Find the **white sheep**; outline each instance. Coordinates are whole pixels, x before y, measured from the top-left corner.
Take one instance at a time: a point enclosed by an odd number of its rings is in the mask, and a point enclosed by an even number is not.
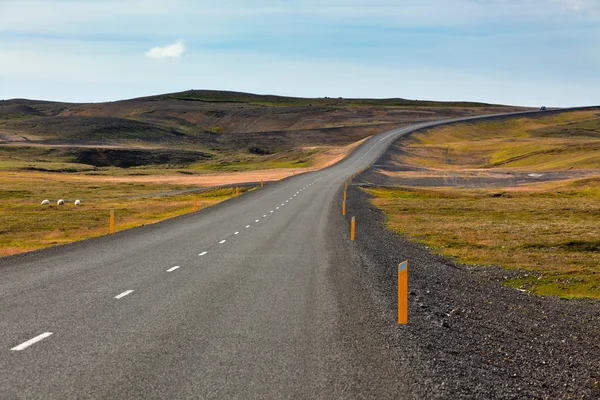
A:
[[[59,199],[57,202],[57,206],[64,206],[64,199]]]
[[[76,199],[78,200],[75,200],[74,205],[76,206],[80,206],[81,203],[80,200]]]
[[[41,204],[43,206],[50,205],[50,201],[47,199],[46,199],[42,201]]]

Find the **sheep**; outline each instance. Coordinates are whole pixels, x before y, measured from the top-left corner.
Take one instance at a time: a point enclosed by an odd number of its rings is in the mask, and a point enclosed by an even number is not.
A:
[[[59,199],[57,202],[57,206],[64,206],[64,199]]]
[[[42,201],[41,204],[43,206],[50,205],[50,201],[47,199],[46,199]]]
[[[74,205],[76,206],[80,206],[81,203],[80,200],[76,199],[78,200],[75,200]]]

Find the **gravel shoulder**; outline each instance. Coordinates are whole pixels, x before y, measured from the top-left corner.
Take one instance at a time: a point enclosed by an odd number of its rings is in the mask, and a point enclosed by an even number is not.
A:
[[[343,241],[350,249],[351,263],[335,266],[331,274],[335,279],[347,273],[363,287],[370,288],[371,297],[365,306],[378,313],[375,329],[386,340],[395,363],[406,373],[401,377],[410,388],[410,397],[424,399],[600,399],[600,303],[586,300],[563,300],[539,297],[502,285],[500,281],[517,272],[491,267],[459,265],[443,257],[432,254],[426,246],[410,242],[385,227],[385,216],[370,203],[368,194],[351,185],[348,190],[347,217],[335,213],[332,236],[348,238],[349,218],[356,215],[357,223],[356,241],[332,238],[338,242]],[[397,298],[396,291],[396,277],[397,263],[409,259],[409,325],[400,327],[396,323]],[[349,300],[340,292],[339,303]]]

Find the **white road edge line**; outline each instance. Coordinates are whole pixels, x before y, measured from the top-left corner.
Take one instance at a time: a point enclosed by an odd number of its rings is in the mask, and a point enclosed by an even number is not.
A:
[[[10,349],[12,351],[19,351],[23,350],[37,342],[38,342],[52,335],[54,333],[50,332],[46,332],[44,333],[39,335],[17,346]]]
[[[205,251],[201,253],[200,252],[199,256],[203,256],[207,254],[207,251]]]
[[[114,297],[116,299],[120,299],[132,293],[134,291],[132,290],[128,290]]]
[[[167,270],[167,272],[172,272],[180,268],[180,266],[175,266]]]

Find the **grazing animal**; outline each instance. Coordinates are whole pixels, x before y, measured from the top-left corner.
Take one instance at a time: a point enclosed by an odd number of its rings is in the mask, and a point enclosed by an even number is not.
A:
[[[42,201],[41,204],[43,206],[50,205],[50,201],[47,199],[46,199]]]
[[[57,202],[57,205],[60,206],[64,206],[64,201],[63,199],[59,199]]]
[[[80,206],[81,203],[80,200],[75,200],[74,205],[76,206]]]

